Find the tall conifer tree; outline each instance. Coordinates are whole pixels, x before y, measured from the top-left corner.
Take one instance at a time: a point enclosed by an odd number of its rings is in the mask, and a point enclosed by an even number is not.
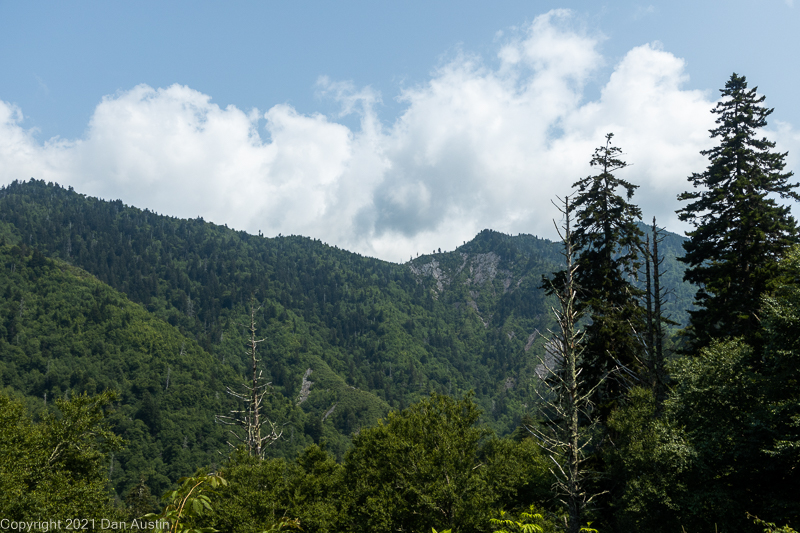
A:
[[[700,153],[708,157],[710,164],[702,174],[694,173],[688,179],[696,190],[679,195],[678,200],[690,202],[678,212],[679,218],[692,224],[695,229],[687,233],[689,240],[683,244],[687,254],[680,260],[689,264],[683,279],[699,286],[696,296],[697,310],[692,311],[688,335],[693,348],[705,347],[714,338],[743,336],[747,342],[759,346],[759,311],[762,296],[777,273],[778,262],[787,248],[797,241],[797,225],[787,206],[776,204],[775,197],[800,201],[800,197],[793,189],[799,185],[788,183],[793,172],[784,172],[786,153],[774,152],[775,143],[758,136],[758,130],[767,124],[766,119],[774,110],[760,105],[766,97],[756,95],[757,87],[748,91],[745,77],[734,73],[721,91],[723,98],[713,110],[718,126],[710,131],[711,137],[720,139],[718,145]]]
[[[641,217],[641,210],[630,202],[637,186],[616,176],[614,172],[626,167],[627,163],[621,160],[621,149],[610,145],[614,134],[608,133],[605,145],[596,149],[591,161],[591,166],[600,168],[601,173],[578,180],[574,185],[578,190],[570,210],[575,213],[576,227],[574,234],[575,249],[579,256],[575,277],[579,290],[579,311],[588,310],[592,323],[585,328],[584,375],[587,385],[594,386],[619,363],[628,367],[636,367],[641,347],[632,329],[644,333],[643,313],[638,300],[643,293],[632,284],[639,267],[638,251],[642,234],[636,223]],[[598,390],[597,401],[604,403],[618,396],[620,392],[612,379]]]

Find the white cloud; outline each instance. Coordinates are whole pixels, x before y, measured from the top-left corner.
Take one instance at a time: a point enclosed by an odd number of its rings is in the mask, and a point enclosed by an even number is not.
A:
[[[573,182],[590,173],[589,159],[609,131],[631,165],[623,177],[642,186],[635,197],[647,217],[657,215],[661,223],[676,229],[676,195],[687,188],[686,176],[707,164],[698,151],[710,145],[708,131],[713,125],[711,94],[686,89],[685,62],[653,43],[634,48],[616,65],[596,101],[585,101],[585,88],[599,72],[604,59],[597,49],[603,37],[575,28],[570,11],[557,10],[538,17],[527,28],[501,36],[496,61],[462,54],[432,73],[428,81],[399,94],[405,111],[391,124],[380,124],[374,109],[381,97],[371,89],[319,78],[319,93],[340,102],[340,116],[302,115],[288,105],[276,105],[265,113],[215,105],[208,96],[179,84],[159,90],[143,85],[102,99],[82,140],[37,142],[33,132],[24,129],[21,110],[0,100],[0,184],[32,176],[74,186],[78,191],[182,217],[197,217],[253,232],[309,235],[359,252],[397,261],[438,248],[452,249],[485,227],[511,233],[526,232],[553,237],[551,198],[568,193]],[[775,134],[794,146],[800,145],[796,132],[786,125]],[[355,112],[361,125],[354,131],[334,120]]]

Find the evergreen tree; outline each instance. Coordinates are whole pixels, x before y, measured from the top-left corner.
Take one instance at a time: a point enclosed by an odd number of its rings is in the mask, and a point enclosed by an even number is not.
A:
[[[576,219],[576,227],[573,235],[575,252],[579,255],[575,277],[579,290],[577,311],[582,312],[587,309],[592,321],[586,328],[584,359],[584,378],[588,387],[594,388],[605,375],[619,363],[628,367],[636,367],[641,347],[632,330],[643,332],[643,315],[639,302],[641,291],[632,284],[639,267],[638,251],[642,234],[636,223],[641,217],[641,210],[630,202],[637,186],[615,176],[614,172],[626,167],[627,163],[620,159],[622,149],[610,145],[614,134],[608,133],[605,145],[596,149],[590,164],[600,168],[601,172],[578,181],[572,186],[578,188],[574,203],[569,207]],[[608,380],[598,391],[597,402],[604,403],[618,396],[620,391],[614,380]],[[616,193],[621,187],[624,197]]]
[[[773,152],[776,143],[757,137],[757,130],[767,125],[766,119],[774,110],[760,105],[766,97],[756,95],[757,87],[748,91],[745,77],[734,73],[721,91],[723,98],[711,112],[717,115],[717,128],[710,130],[711,137],[720,139],[718,145],[701,153],[709,158],[710,164],[702,174],[694,173],[688,179],[697,190],[680,194],[678,200],[691,202],[678,211],[679,218],[692,224],[695,229],[687,233],[690,239],[683,245],[687,253],[681,260],[689,265],[683,279],[699,286],[696,296],[697,310],[692,311],[688,334],[690,342],[696,347],[708,346],[713,338],[742,336],[751,344],[758,346],[759,310],[761,298],[777,271],[778,262],[784,251],[797,240],[797,228],[788,206],[777,205],[775,198],[800,200],[800,196],[793,190],[798,185],[788,183],[793,172],[784,172],[786,153]]]

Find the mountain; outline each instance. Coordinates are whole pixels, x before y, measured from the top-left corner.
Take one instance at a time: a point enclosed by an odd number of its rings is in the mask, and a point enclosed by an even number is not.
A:
[[[24,395],[32,405],[43,408],[44,396],[108,387],[123,391],[116,428],[132,443],[111,475],[119,494],[143,475],[157,494],[164,483],[227,454],[224,433],[213,417],[233,408],[224,388],[241,386],[248,374],[245,345],[250,304],[255,301],[257,334],[265,339],[258,349],[265,375],[273,389],[268,415],[283,428],[283,436],[269,452],[291,457],[311,442],[319,443],[341,458],[353,434],[396,408],[402,408],[434,392],[459,395],[473,389],[486,423],[502,434],[512,431],[529,409],[537,365],[542,362],[545,331],[552,326],[551,300],[538,288],[543,277],[560,268],[560,244],[528,235],[510,236],[487,230],[454,251],[421,256],[401,265],[364,257],[307,237],[252,235],[196,219],[184,220],[86,196],[54,184],[33,180],[13,183],[0,189],[0,247],[5,267],[2,279],[1,385]],[[686,308],[686,301],[675,300],[675,309]]]

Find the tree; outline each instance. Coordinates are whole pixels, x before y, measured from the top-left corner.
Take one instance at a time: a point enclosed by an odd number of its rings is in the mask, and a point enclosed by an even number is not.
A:
[[[0,394],[0,516],[10,520],[52,520],[80,518],[85,519],[123,519],[121,512],[114,508],[107,487],[108,475],[107,453],[120,448],[122,439],[110,430],[108,417],[111,404],[118,399],[115,393],[107,391],[96,396],[76,395],[68,400],[57,398],[54,402],[58,411],[58,416],[51,411],[43,413],[39,422],[32,422],[21,403],[13,400],[4,394]]]
[[[181,485],[177,490],[173,490],[163,496],[167,504],[161,514],[149,514],[144,517],[154,528],[157,533],[216,533],[215,529],[204,524],[211,520],[209,516],[213,513],[212,501],[210,496],[215,494],[217,489],[227,485],[227,480],[219,473],[207,473],[200,471],[195,476],[182,478],[178,481]]]
[[[345,475],[350,495],[349,511],[350,529],[356,531],[427,531],[432,528],[472,531],[484,523],[492,501],[482,474],[486,467],[479,459],[478,443],[489,432],[476,426],[480,413],[470,397],[459,400],[433,393],[429,398],[399,413],[393,412],[375,427],[363,430],[353,439],[353,446],[345,458]]]
[[[224,424],[236,427],[238,430],[231,429],[230,432],[239,443],[244,446],[250,455],[262,458],[268,446],[280,438],[282,434],[275,423],[268,419],[263,412],[264,408],[263,400],[268,393],[270,384],[262,382],[262,372],[258,367],[257,346],[266,339],[256,339],[255,313],[257,309],[251,303],[250,310],[250,338],[248,342],[248,353],[250,357],[252,381],[250,385],[245,385],[246,392],[240,393],[228,387],[227,391],[232,396],[246,405],[243,409],[231,411],[231,416],[218,415],[217,420]],[[229,442],[232,447],[237,447],[233,443]]]
[[[323,533],[342,531],[338,526],[342,504],[343,483],[342,479],[343,467],[335,462],[331,455],[314,444],[307,448],[293,461],[289,462],[281,458],[261,460],[248,454],[242,449],[232,454],[224,468],[224,475],[229,485],[220,488],[213,501],[214,515],[210,525],[221,532],[258,533],[302,524],[302,530]]]
[[[765,461],[769,468],[776,490],[766,497],[770,508],[761,512],[760,517],[783,520],[791,520],[796,528],[800,520],[800,501],[790,495],[800,490],[800,387],[800,285],[800,246],[793,246],[779,264],[781,277],[787,281],[763,299],[763,323],[764,336],[763,365],[758,367],[763,380],[761,390],[764,397],[760,403],[766,406],[763,413],[757,413],[761,422],[766,420],[766,437],[770,442],[764,447]],[[785,486],[790,490],[780,490]]]
[[[554,485],[567,512],[566,528],[569,533],[579,533],[587,508],[595,497],[588,489],[593,473],[587,467],[587,448],[591,443],[591,433],[593,416],[590,398],[601,381],[586,391],[581,376],[584,349],[582,341],[583,333],[577,328],[581,317],[577,302],[576,278],[579,265],[574,262],[574,253],[570,223],[571,206],[567,197],[561,210],[565,217],[563,232],[558,231],[564,244],[564,256],[566,267],[557,280],[563,284],[557,287],[553,281],[552,290],[559,302],[559,309],[553,309],[559,327],[548,344],[553,353],[556,363],[553,367],[546,365],[549,375],[545,380],[547,392],[539,393],[545,422],[542,428],[532,424],[529,429],[539,440],[554,462],[551,471],[556,480]]]
[[[654,393],[656,405],[655,414],[656,418],[660,418],[663,413],[663,404],[666,397],[668,377],[665,368],[664,339],[665,335],[663,328],[664,324],[678,324],[664,316],[662,309],[667,300],[661,285],[662,269],[664,258],[659,254],[658,245],[664,240],[653,216],[652,233],[652,243],[648,234],[644,249],[646,287],[645,291],[646,311],[646,325],[644,345],[645,349],[644,360],[640,362],[644,369],[644,379]]]
[[[611,474],[621,487],[616,503],[618,520],[625,531],[679,531],[682,525],[688,531],[766,531],[764,522],[753,523],[750,513],[770,522],[797,524],[800,519],[800,503],[796,496],[800,489],[800,395],[797,385],[800,379],[800,248],[795,245],[781,261],[778,274],[785,282],[762,299],[762,348],[759,353],[740,339],[716,339],[709,346],[669,362],[673,385],[664,404],[664,416],[656,417],[656,398],[652,390],[636,388],[629,392],[627,400],[609,419],[609,426],[615,433],[614,446],[607,449]]]
[[[710,131],[712,139],[719,139],[718,145],[700,153],[709,158],[710,164],[703,173],[693,173],[688,179],[696,190],[682,193],[677,199],[690,202],[678,211],[680,220],[693,224],[695,229],[687,233],[689,240],[684,243],[685,255],[681,260],[688,265],[683,279],[698,286],[695,302],[698,309],[690,311],[691,319],[687,332],[690,343],[696,348],[708,346],[713,338],[743,336],[748,343],[759,346],[759,311],[762,296],[777,273],[778,261],[788,247],[797,241],[797,228],[788,206],[777,204],[775,198],[800,200],[794,189],[799,185],[788,182],[793,172],[784,172],[786,153],[774,152],[775,143],[756,135],[767,123],[766,119],[774,110],[760,105],[766,97],[756,95],[757,87],[748,91],[745,77],[734,73],[721,91],[723,98],[713,110],[718,126]]]
[[[642,331],[642,311],[638,301],[642,293],[632,283],[639,267],[638,251],[642,234],[636,223],[641,217],[641,210],[630,202],[637,186],[615,176],[614,172],[629,166],[619,158],[622,153],[620,148],[610,145],[614,134],[608,133],[605,145],[595,149],[590,166],[601,168],[600,174],[586,177],[572,185],[579,189],[569,210],[575,217],[576,225],[572,237],[574,244],[573,251],[578,257],[574,280],[578,288],[576,308],[579,312],[589,311],[591,322],[586,328],[583,378],[588,386],[595,389],[602,377],[619,364],[629,367],[635,367],[642,347],[635,336],[631,335],[632,329]],[[597,388],[596,402],[606,403],[620,396],[621,391],[613,380],[608,380],[603,387]],[[624,197],[616,193],[621,188],[624,192]]]

